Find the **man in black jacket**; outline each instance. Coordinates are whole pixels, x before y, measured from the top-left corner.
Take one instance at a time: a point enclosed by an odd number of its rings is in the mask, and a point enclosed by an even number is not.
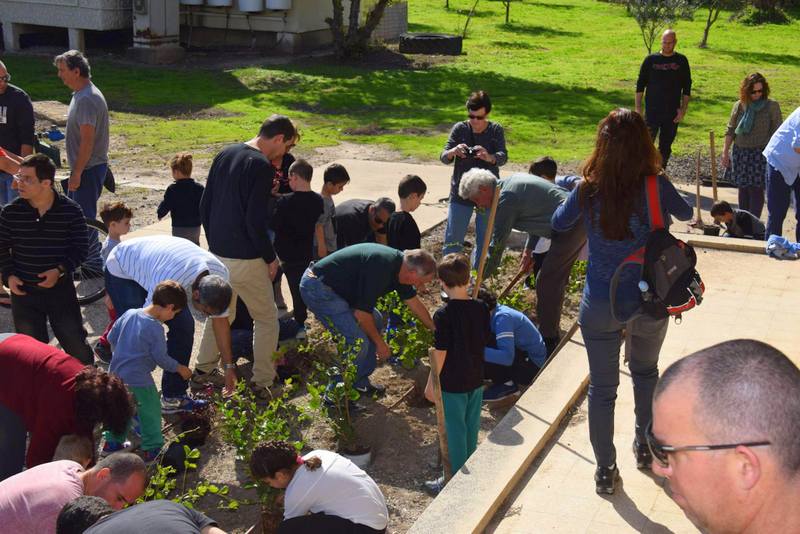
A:
[[[254,321],[254,361],[251,385],[258,398],[270,399],[269,389],[276,376],[272,357],[278,343],[278,324],[272,284],[278,269],[278,262],[269,237],[268,204],[275,174],[271,161],[281,156],[294,146],[299,136],[290,118],[280,115],[272,115],[262,124],[258,135],[251,140],[226,147],[215,158],[210,169],[200,208],[202,222],[210,251],[222,261],[230,272],[230,284],[247,307]],[[230,331],[214,328],[211,322],[207,320],[198,354],[195,385],[206,381],[220,386],[222,381],[216,368],[219,359],[216,336],[230,336]],[[235,363],[225,365],[224,382],[227,388],[233,388],[236,380]],[[229,313],[230,322],[236,318],[236,298],[232,298]]]
[[[55,166],[47,156],[35,153],[22,159],[17,180],[20,197],[9,204],[0,213],[0,265],[3,281],[11,290],[11,307],[16,332],[29,335],[44,343],[49,343],[47,320],[65,352],[87,364],[94,362],[92,352],[86,341],[86,335],[71,273],[86,259],[88,252],[88,231],[80,206],[54,190]]]
[[[24,157],[33,153],[34,137],[34,116],[32,104],[28,95],[20,88],[10,84],[11,76],[4,64],[0,61],[0,148],[12,155],[11,159],[7,160],[4,166],[19,160],[13,156]],[[4,206],[19,196],[13,186],[13,174],[16,170],[16,164],[4,169],[0,167],[0,206]]]
[[[642,99],[644,95],[646,106],[644,117],[654,142],[658,135],[659,148],[662,158],[662,166],[666,169],[671,152],[671,146],[676,136],[679,123],[683,120],[687,110],[691,92],[691,73],[687,58],[674,50],[677,43],[675,30],[667,29],[662,35],[660,51],[645,58],[641,66],[636,88],[635,101],[635,110],[642,116]]]

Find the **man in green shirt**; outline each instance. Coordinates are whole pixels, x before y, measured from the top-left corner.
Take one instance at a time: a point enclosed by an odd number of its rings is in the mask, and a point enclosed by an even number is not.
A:
[[[417,296],[417,288],[422,288],[434,278],[436,270],[435,260],[430,253],[419,249],[402,251],[371,242],[349,246],[335,252],[313,264],[304,273],[300,285],[300,292],[306,305],[330,332],[341,334],[351,346],[361,341],[360,350],[355,361],[357,372],[356,389],[367,395],[382,394],[386,389],[370,383],[369,378],[376,366],[376,356],[385,361],[390,355],[390,348],[380,334],[378,325],[383,321],[375,308],[378,298],[395,290],[411,311],[425,326],[433,330],[433,322],[426,308]]]
[[[551,246],[543,263],[536,283],[537,299],[537,316],[541,333],[550,354],[558,344],[561,334],[559,325],[565,291],[572,267],[586,241],[586,233],[583,224],[578,224],[570,231],[558,233],[552,230],[550,221],[555,210],[568,196],[569,192],[546,179],[534,175],[519,173],[498,181],[494,175],[481,169],[474,169],[464,174],[459,187],[459,194],[482,208],[490,208],[496,186],[501,188],[485,270],[486,277],[494,273],[506,248],[506,241],[512,229],[528,233],[528,239],[521,258],[520,270],[527,272],[533,268],[532,254],[539,237],[551,238]]]

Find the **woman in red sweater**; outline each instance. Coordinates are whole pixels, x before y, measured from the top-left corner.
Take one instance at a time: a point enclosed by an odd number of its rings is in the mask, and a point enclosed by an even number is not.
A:
[[[21,471],[24,463],[28,468],[51,461],[57,444],[64,434],[78,434],[91,438],[94,427],[99,424],[115,432],[124,432],[134,412],[129,393],[120,378],[83,363],[56,348],[22,334],[2,334],[0,338],[0,438],[0,481]],[[25,456],[26,436],[30,433],[30,443]]]

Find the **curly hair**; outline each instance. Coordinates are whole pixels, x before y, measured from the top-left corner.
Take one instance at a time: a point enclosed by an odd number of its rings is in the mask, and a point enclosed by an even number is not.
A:
[[[95,367],[87,366],[76,375],[75,382],[75,414],[78,422],[91,428],[98,424],[102,424],[107,429],[115,433],[125,433],[129,421],[134,414],[134,405],[131,397],[125,385],[120,378]]]
[[[273,478],[277,472],[285,469],[289,469],[297,465],[299,456],[293,444],[280,440],[270,440],[272,441],[263,442],[256,446],[252,453],[250,461],[250,470],[253,477],[258,479],[269,478]],[[308,469],[312,471],[321,466],[321,459],[315,456],[302,461],[302,464]]]
[[[751,100],[750,96],[754,86],[758,83],[762,83],[763,91],[761,98],[763,100],[767,100],[770,92],[769,84],[767,82],[765,78],[762,74],[756,72],[749,75],[744,78],[740,86],[740,90],[739,99],[742,110],[750,104]]]

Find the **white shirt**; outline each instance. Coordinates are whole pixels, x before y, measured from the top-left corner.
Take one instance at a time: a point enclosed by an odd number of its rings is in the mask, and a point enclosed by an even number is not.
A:
[[[330,451],[316,450],[304,455],[304,459],[316,456],[322,460],[322,466],[313,471],[302,465],[296,471],[286,490],[284,502],[285,508],[284,519],[289,519],[319,512],[340,517],[377,530],[384,530],[388,524],[388,511],[384,497],[376,483],[362,470],[345,457]]]
[[[794,148],[800,148],[800,106],[781,124],[772,136],[763,153],[768,163],[781,173],[787,185],[792,186],[800,174],[800,153],[795,152]]]
[[[228,281],[230,280],[229,272],[225,265],[211,253],[199,247],[187,239],[163,235],[142,237],[126,240],[113,248],[106,261],[106,269],[116,277],[135,281],[148,292],[144,307],[152,302],[152,294],[158,283],[167,280],[173,280],[179,283],[186,292],[193,316],[197,313],[192,304],[192,285],[200,274],[206,271],[210,274],[217,275]],[[229,311],[225,310],[222,314],[212,317],[227,317]]]

